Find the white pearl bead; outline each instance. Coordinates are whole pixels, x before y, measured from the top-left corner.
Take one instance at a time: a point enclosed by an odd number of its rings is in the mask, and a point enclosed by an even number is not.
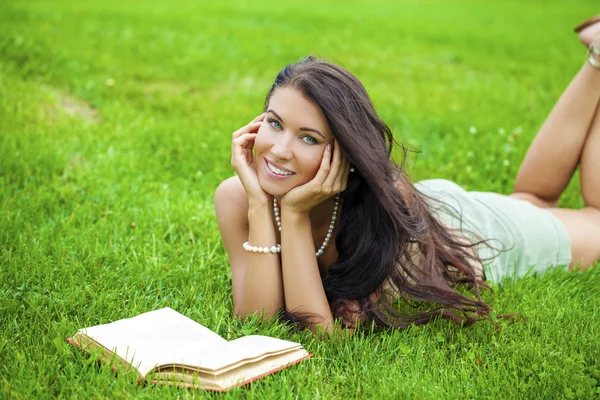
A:
[[[267,247],[254,246],[250,245],[248,241],[244,243],[243,244],[243,249],[249,252],[259,253],[263,253],[266,254],[271,253],[275,254],[281,252],[281,248],[279,244],[275,246]]]
[[[338,192],[334,199],[334,206],[331,220],[327,234],[319,250],[315,253],[317,257],[323,254],[328,243],[333,233],[335,227],[335,223],[337,219],[337,215],[340,204],[339,203],[340,196]],[[273,198],[273,208],[276,224],[279,232],[282,232],[281,218],[280,217],[278,204],[276,198]],[[278,243],[277,248],[277,252],[280,252],[280,246]],[[273,252],[273,246],[270,251]]]

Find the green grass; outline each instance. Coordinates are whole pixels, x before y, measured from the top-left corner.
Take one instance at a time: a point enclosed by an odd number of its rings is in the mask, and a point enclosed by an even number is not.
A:
[[[358,2],[212,2],[166,1],[144,2],[0,1],[0,397],[5,398],[164,398],[197,396],[243,398],[592,398],[600,396],[600,266],[581,273],[553,272],[497,286],[486,297],[499,313],[520,313],[527,322],[495,327],[485,322],[465,329],[442,321],[406,330],[359,334],[347,340],[316,341],[308,332],[294,333],[278,322],[240,321],[232,316],[229,269],[214,217],[212,198],[216,186],[231,174],[229,134],[259,113],[267,89],[281,66],[313,52],[346,66],[364,82],[379,111],[401,141],[422,151],[408,160],[414,179],[449,178],[469,189],[509,193],[520,162],[535,132],[585,56],[571,29],[576,23],[597,11],[596,1],[504,1],[430,0]],[[165,306],[172,307],[230,339],[255,332],[302,342],[315,356],[311,360],[224,395],[135,384],[134,376],[116,375],[64,341],[79,328],[120,319]],[[562,199],[563,206],[581,207],[576,180]]]

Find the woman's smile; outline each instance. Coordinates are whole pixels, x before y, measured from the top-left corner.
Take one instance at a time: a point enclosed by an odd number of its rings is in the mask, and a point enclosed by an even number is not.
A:
[[[286,179],[296,174],[289,170],[275,164],[271,161],[266,158],[264,158],[265,171],[269,177],[273,179],[280,180]]]

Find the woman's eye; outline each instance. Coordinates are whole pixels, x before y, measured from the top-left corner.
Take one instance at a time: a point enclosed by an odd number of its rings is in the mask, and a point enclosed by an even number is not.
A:
[[[306,135],[302,137],[302,139],[305,143],[310,144],[317,144],[318,142],[313,137]]]
[[[281,125],[279,121],[272,119],[271,119],[268,121],[271,126],[277,129],[281,129]]]

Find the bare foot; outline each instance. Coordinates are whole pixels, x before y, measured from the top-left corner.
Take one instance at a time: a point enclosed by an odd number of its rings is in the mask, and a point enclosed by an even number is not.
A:
[[[593,17],[582,23],[582,24],[575,28],[575,32],[579,34],[579,40],[587,47],[595,38],[598,43],[600,36],[600,15],[596,15],[598,16]]]
[[[589,46],[589,51],[588,62],[594,67],[600,71],[600,30],[595,33],[595,36],[591,39],[591,43]],[[600,25],[599,23],[595,26]]]

